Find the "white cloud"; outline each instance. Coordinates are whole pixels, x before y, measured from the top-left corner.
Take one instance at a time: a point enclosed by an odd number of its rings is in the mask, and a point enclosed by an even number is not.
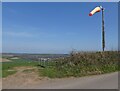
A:
[[[8,31],[10,32],[3,32],[3,36],[7,36],[20,37],[33,37],[34,35],[27,32],[12,32]]]

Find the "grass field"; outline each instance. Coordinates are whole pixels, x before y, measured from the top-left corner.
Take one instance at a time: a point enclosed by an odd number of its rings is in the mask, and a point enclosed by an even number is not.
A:
[[[14,67],[29,66],[33,67],[37,67],[40,76],[46,76],[52,78],[57,78],[68,77],[72,76],[77,77],[89,75],[93,75],[106,73],[118,71],[119,70],[118,65],[118,52],[108,52],[100,53],[102,52],[90,53],[85,52],[83,53],[76,53],[72,52],[70,55],[70,57],[62,58],[57,59],[49,62],[41,62],[41,63],[34,61],[24,59],[18,58],[20,59],[8,59],[12,61],[13,62],[3,62],[2,65],[2,77],[6,77],[13,74],[17,72],[14,68]]]
[[[14,67],[28,66],[33,66],[33,67],[38,65],[38,62],[34,62],[29,60],[23,59],[8,59],[12,61],[13,62],[6,62],[2,63],[2,77],[8,77],[6,76],[11,75],[17,72],[16,71],[15,69],[14,71]]]

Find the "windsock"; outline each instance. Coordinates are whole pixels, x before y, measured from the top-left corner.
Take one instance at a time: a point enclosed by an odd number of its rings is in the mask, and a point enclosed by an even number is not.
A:
[[[102,7],[103,6],[98,6],[100,7],[97,7],[90,12],[89,15],[90,16],[91,16],[96,13],[101,11]]]

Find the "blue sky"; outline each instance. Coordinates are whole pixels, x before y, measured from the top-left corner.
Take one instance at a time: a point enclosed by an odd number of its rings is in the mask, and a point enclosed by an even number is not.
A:
[[[96,13],[94,16],[90,17],[88,16],[89,12],[97,6],[98,6],[102,5],[105,9],[105,21],[106,43],[106,50],[116,50],[118,46],[118,8],[117,3],[96,3],[84,2],[86,3],[81,2],[71,3],[67,2],[55,3],[52,2],[48,3],[38,2],[40,3],[30,3],[26,2],[22,3],[7,3],[7,2],[2,4],[3,25],[3,52],[22,53],[68,53],[73,49],[77,50],[78,51],[99,51],[102,49],[101,45],[101,11],[100,13]]]

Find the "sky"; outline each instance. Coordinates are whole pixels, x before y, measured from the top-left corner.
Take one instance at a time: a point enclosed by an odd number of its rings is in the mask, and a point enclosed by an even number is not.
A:
[[[54,53],[59,54],[64,53],[68,53],[73,50],[80,51],[101,51],[102,49],[101,35],[102,25],[101,20],[102,22],[101,12],[97,13],[91,17],[88,15],[92,9],[93,9],[97,6],[98,6],[102,5],[105,9],[105,13],[104,11],[105,17],[105,34],[106,46],[105,50],[116,50],[118,46],[118,4],[114,2],[114,3],[84,2],[35,2],[15,2],[8,2],[4,2],[2,5],[2,33],[3,31],[2,42],[3,52],[12,53]]]

